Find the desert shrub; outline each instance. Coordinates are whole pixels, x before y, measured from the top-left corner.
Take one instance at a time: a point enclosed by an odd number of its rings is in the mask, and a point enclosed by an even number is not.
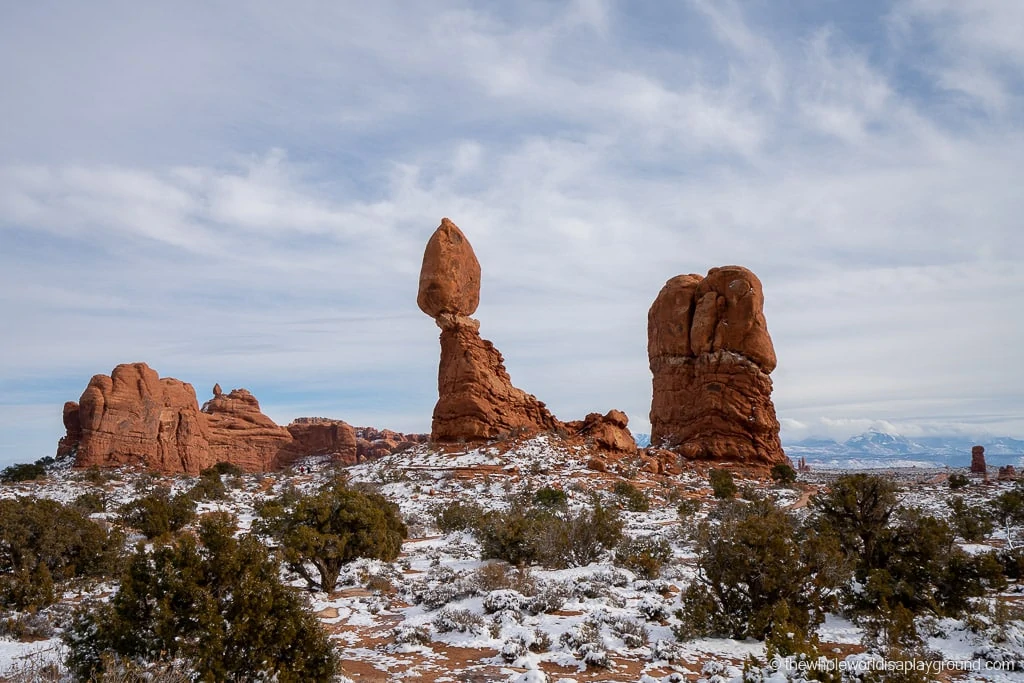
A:
[[[992,533],[994,526],[991,513],[985,507],[968,505],[961,497],[957,496],[948,501],[947,504],[950,509],[949,523],[956,534],[968,542],[979,542]]]
[[[437,507],[433,511],[434,521],[440,531],[447,533],[458,531],[475,531],[479,529],[484,518],[485,512],[479,505],[472,503],[464,503],[457,500],[446,505]]]
[[[698,513],[702,509],[702,504],[700,500],[695,498],[683,498],[677,502],[677,512],[681,520],[688,521]]]
[[[818,515],[818,529],[835,533],[845,553],[850,557],[858,558],[857,569],[857,578],[863,582],[868,571],[881,566],[883,560],[878,555],[877,546],[897,508],[896,486],[889,480],[879,476],[858,473],[839,476],[825,493],[812,497],[811,505]]]
[[[43,612],[33,612],[7,613],[0,613],[0,638],[9,638],[15,640],[34,640],[51,638],[54,632],[54,626]]]
[[[24,463],[14,464],[7,467],[0,471],[0,482],[7,483],[12,483],[28,481],[45,478],[46,474],[46,467],[38,463]]]
[[[187,494],[190,499],[197,502],[205,500],[224,500],[227,496],[227,489],[220,476],[214,469],[210,469],[204,470],[198,480],[188,492]]]
[[[994,519],[1006,532],[1008,546],[1013,549],[1014,543],[1010,528],[1024,523],[1024,488],[1019,482],[1013,489],[1003,492],[988,502]]]
[[[121,510],[122,521],[128,526],[136,529],[148,539],[158,538],[178,531],[195,519],[195,502],[186,494],[171,495],[170,490],[164,487],[157,487],[147,494],[123,506]]]
[[[201,471],[200,476],[215,476],[219,477],[223,475],[236,476],[244,475],[244,470],[236,464],[228,462],[222,461],[212,466]]]
[[[569,583],[558,581],[547,581],[539,584],[535,589],[534,595],[528,599],[524,607],[529,613],[534,614],[550,613],[561,609],[572,595],[573,589]]]
[[[621,536],[622,523],[615,509],[605,506],[595,497],[592,507],[571,511],[532,507],[515,507],[507,511],[493,511],[485,514],[476,534],[481,545],[481,554],[484,559],[500,559],[514,565],[539,563],[545,566],[559,568],[585,565],[597,560],[605,550],[615,546]]]
[[[472,575],[471,579],[479,592],[484,593],[502,589],[513,589],[525,595],[533,595],[536,590],[536,582],[528,567],[513,567],[504,562],[498,561],[493,561],[482,566]]]
[[[786,463],[778,463],[771,468],[770,475],[773,481],[782,486],[789,486],[796,482],[797,477],[796,472],[793,467]]]
[[[611,631],[621,639],[628,648],[638,648],[646,645],[649,637],[648,629],[639,621],[624,616],[620,616],[612,620],[609,624]]]
[[[697,576],[682,596],[684,627],[680,635],[700,635],[764,639],[772,630],[779,614],[778,605],[786,604],[788,621],[806,632],[821,621],[825,612],[834,606],[836,589],[848,579],[848,568],[835,538],[798,523],[793,517],[764,499],[745,504],[731,503],[722,511],[717,526],[708,521],[701,524],[696,534]]]
[[[970,484],[970,480],[964,473],[955,472],[949,475],[948,482],[949,488],[954,490],[966,487]]]
[[[397,506],[377,493],[359,491],[349,488],[343,479],[335,479],[314,494],[298,498],[292,505],[284,505],[280,499],[266,503],[259,510],[260,517],[255,526],[258,531],[274,539],[278,544],[280,553],[290,569],[304,578],[309,586],[329,592],[334,590],[343,564],[362,557],[393,561],[398,555],[407,532]],[[312,564],[319,578],[315,579],[306,564]]]
[[[989,590],[1005,586],[1002,568],[995,554],[968,555],[955,542],[955,534],[946,522],[915,509],[900,510],[895,521],[878,536],[873,555],[873,565],[867,571],[863,590],[848,596],[849,605],[867,612],[899,607],[917,613],[926,611],[952,616],[959,614],[968,607],[969,598],[982,596]]]
[[[411,585],[411,598],[414,603],[423,605],[426,609],[435,609],[443,607],[453,601],[471,596],[477,591],[473,581],[464,574],[456,572],[448,566],[438,565],[430,568],[425,577]]]
[[[544,487],[537,490],[534,496],[534,501],[538,506],[546,508],[559,509],[567,508],[568,502],[567,493],[563,490],[550,487]]]
[[[563,633],[560,637],[561,644],[571,650],[589,667],[608,668],[611,663],[610,657],[604,647],[600,632],[600,625],[588,620]]]
[[[484,634],[487,630],[485,620],[479,615],[464,609],[455,609],[446,607],[440,610],[431,621],[436,631],[443,633],[456,631],[466,633]]]
[[[76,578],[101,578],[111,575],[116,567],[122,543],[120,534],[109,532],[74,508],[54,501],[21,498],[0,500],[0,604],[23,609],[44,607],[53,601],[55,585]]]
[[[645,512],[649,510],[650,506],[650,501],[645,493],[629,482],[625,481],[620,481],[615,484],[613,491],[619,504],[627,510],[635,512]]]
[[[733,477],[732,473],[727,470],[714,469],[709,472],[709,478],[713,493],[716,498],[723,499],[729,499],[735,497],[738,490]]]
[[[107,504],[107,496],[101,491],[90,491],[80,495],[73,501],[72,505],[82,513],[87,515],[106,512]]]
[[[620,543],[615,552],[615,560],[616,564],[633,572],[643,579],[653,579],[659,575],[662,565],[672,558],[672,547],[664,538],[649,536],[650,537],[626,538]]]
[[[331,680],[337,668],[337,658],[324,631],[294,589],[284,586],[278,578],[278,567],[263,544],[250,534],[236,539],[234,520],[224,512],[205,516],[199,524],[198,540],[185,534],[171,544],[148,551],[141,546],[131,558],[111,601],[81,608],[63,637],[69,649],[68,668],[85,681],[102,673],[105,655],[145,662],[185,659],[201,680],[272,680],[287,682]]]
[[[482,605],[485,612],[491,614],[510,611],[517,612],[527,604],[527,598],[517,591],[509,589],[501,589],[489,593],[484,597]]]

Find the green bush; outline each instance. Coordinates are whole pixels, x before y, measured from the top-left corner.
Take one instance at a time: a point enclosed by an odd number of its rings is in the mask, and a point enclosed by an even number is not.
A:
[[[225,513],[214,513],[201,519],[198,540],[190,536],[179,537],[172,545],[159,546],[150,551],[140,547],[129,561],[116,593],[109,601],[80,609],[63,638],[69,650],[67,666],[84,681],[102,675],[106,663],[128,660],[143,664],[184,660],[202,681],[239,681],[276,680],[284,683],[331,680],[337,670],[338,659],[323,629],[294,590],[280,583],[278,567],[261,541],[250,535],[234,538],[234,521]]]
[[[773,481],[780,485],[787,486],[791,485],[796,482],[797,476],[796,472],[793,467],[786,463],[780,463],[773,466],[770,472],[770,475]]]
[[[475,533],[481,545],[482,559],[500,559],[514,565],[538,563],[548,567],[561,568],[573,566],[584,566],[599,559],[606,550],[615,547],[621,537],[622,522],[616,509],[603,505],[596,497],[591,506],[575,511],[562,510],[557,511],[536,507],[514,507],[507,511],[493,511],[486,514]]]
[[[218,478],[223,475],[235,476],[239,476],[245,473],[243,469],[237,465],[233,463],[221,461],[210,467],[205,469],[200,472],[200,476],[217,476]]]
[[[121,518],[126,525],[136,529],[148,539],[155,539],[178,531],[195,519],[195,501],[187,494],[179,494],[171,496],[169,488],[158,487],[148,494],[128,503],[121,508]]]
[[[219,473],[215,469],[212,468],[204,470],[195,485],[189,490],[187,494],[190,499],[196,502],[206,500],[224,500],[227,496],[227,489],[223,482]]]
[[[104,492],[100,491],[89,491],[78,496],[74,501],[73,506],[82,512],[87,515],[106,512],[107,504],[107,498]]]
[[[870,570],[882,566],[884,560],[878,556],[877,546],[897,508],[897,488],[890,480],[874,475],[857,473],[839,476],[827,491],[812,498],[811,507],[816,511],[821,527],[836,534],[845,553],[850,557],[858,557],[857,576],[862,582]]]
[[[615,564],[633,572],[642,579],[653,579],[659,576],[662,566],[671,559],[673,555],[671,545],[664,539],[655,537],[625,538],[615,550]]]
[[[677,505],[677,513],[681,520],[688,521],[698,513],[702,507],[702,503],[699,499],[693,498],[682,498]]]
[[[291,505],[283,505],[281,498],[261,506],[257,529],[275,540],[288,567],[304,578],[311,587],[317,586],[324,591],[334,591],[342,565],[361,557],[374,558],[392,562],[398,555],[407,532],[397,506],[377,493],[350,489],[344,480],[336,479],[314,494],[301,497]],[[312,563],[319,577],[317,581],[305,566]]]
[[[948,479],[948,484],[951,489],[958,489],[966,487],[970,484],[969,478],[963,473],[956,472],[951,474]]]
[[[36,480],[46,477],[46,470],[45,466],[38,464],[21,463],[12,465],[7,467],[0,472],[0,482],[9,483],[13,483]]]
[[[464,503],[457,500],[446,505],[436,507],[433,511],[433,516],[438,529],[444,533],[448,533],[456,531],[475,531],[480,528],[485,512],[480,506],[474,503]]]
[[[629,511],[638,512],[645,512],[649,510],[650,506],[650,501],[645,493],[629,482],[625,481],[620,481],[615,484],[613,491],[619,504]]]
[[[76,509],[53,501],[20,498],[0,500],[0,603],[22,609],[43,607],[53,602],[55,586],[62,582],[81,577],[98,578],[109,576],[116,568],[122,542],[120,535],[110,533]]]
[[[546,508],[555,508],[562,509],[567,507],[568,503],[568,497],[564,490],[547,487],[543,487],[534,494],[534,502],[539,506]]]
[[[759,499],[748,504],[730,503],[720,512],[718,524],[705,520],[696,533],[697,575],[683,594],[681,617],[684,625],[678,634],[684,637],[692,635],[763,639],[774,630],[780,617],[780,606],[784,605],[786,623],[806,633],[822,621],[826,612],[834,607],[837,588],[845,583],[849,575],[848,565],[835,538],[798,523],[793,517],[767,500]]]
[[[979,506],[970,506],[961,497],[954,497],[946,503],[950,509],[949,523],[956,534],[968,542],[979,542],[985,539],[995,529],[991,513],[986,508]]]
[[[722,470],[712,469],[709,474],[709,478],[713,493],[716,498],[723,499],[729,499],[735,497],[738,491],[732,473],[727,470]]]

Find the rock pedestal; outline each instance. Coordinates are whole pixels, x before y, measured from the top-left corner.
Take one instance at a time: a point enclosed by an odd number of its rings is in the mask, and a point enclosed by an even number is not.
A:
[[[769,465],[787,462],[779,437],[779,425],[771,399],[772,384],[770,374],[776,365],[776,357],[763,313],[762,284],[752,272],[738,265],[711,269],[705,277],[695,274],[681,275],[667,281],[648,313],[648,351],[653,380],[653,396],[651,412],[651,445],[668,448],[688,458],[733,461],[753,465]]]
[[[971,473],[978,473],[983,474],[987,473],[987,467],[984,454],[984,446],[977,445],[972,448],[972,456],[970,468]]]

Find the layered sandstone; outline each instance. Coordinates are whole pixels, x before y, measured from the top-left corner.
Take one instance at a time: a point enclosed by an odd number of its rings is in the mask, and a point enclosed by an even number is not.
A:
[[[987,467],[984,452],[984,446],[977,445],[972,448],[972,458],[970,468],[971,473],[987,473]]]
[[[549,431],[559,426],[559,422],[536,397],[513,386],[500,352],[479,334],[479,322],[469,317],[479,305],[480,265],[465,235],[446,217],[427,243],[422,264],[417,302],[423,312],[434,318],[441,331],[441,355],[438,379],[439,399],[433,412],[431,439],[442,442],[491,439],[521,432]]]
[[[76,466],[108,466],[139,464],[166,472],[196,472],[215,463],[210,451],[210,433],[205,420],[199,409],[194,390],[191,385],[172,378],[159,378],[156,372],[143,363],[118,365],[110,376],[97,375],[92,378],[80,399],[78,407],[79,439],[78,444],[71,444],[71,427],[61,448],[67,452],[75,451]],[[66,404],[65,415],[73,423],[74,408]]]
[[[206,418],[209,429],[209,445],[214,462],[230,462],[249,472],[269,471],[279,469],[288,465],[304,453],[296,447],[291,433],[284,427],[278,425],[270,418],[262,413],[257,399],[247,389],[234,389],[227,394],[222,393],[218,384],[214,389],[214,396],[203,405],[202,412]]]
[[[632,434],[628,429],[628,417],[620,410],[611,410],[607,414],[593,413],[587,415],[583,420],[566,423],[565,427],[570,431],[591,440],[596,447],[602,450],[623,453],[631,453],[637,450],[636,442]]]
[[[286,427],[300,452],[311,455],[331,455],[341,464],[358,464],[358,459],[356,430],[344,421],[324,418],[298,418]]]
[[[779,437],[779,425],[771,399],[772,384],[770,374],[776,365],[776,357],[763,312],[762,284],[752,272],[738,265],[711,269],[705,277],[694,274],[676,276],[666,283],[648,313],[648,351],[653,380],[653,396],[651,412],[652,444],[669,448],[688,458],[735,461],[756,466],[787,462]]]
[[[167,473],[196,473],[219,462],[229,462],[251,472],[276,470],[287,466],[303,455],[331,455],[344,464],[357,461],[355,429],[341,421],[299,420],[288,428],[280,426],[262,412],[256,398],[246,389],[235,389],[225,395],[218,384],[214,386],[213,396],[200,410],[193,386],[172,378],[162,378],[144,363],[118,365],[110,375],[94,376],[78,402],[67,402],[64,407],[65,434],[58,446],[58,457],[74,457],[77,467],[135,465]]]

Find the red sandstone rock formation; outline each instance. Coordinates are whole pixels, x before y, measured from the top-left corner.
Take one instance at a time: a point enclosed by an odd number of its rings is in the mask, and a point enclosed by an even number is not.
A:
[[[56,456],[57,460],[72,456],[76,453],[82,438],[82,430],[80,420],[79,405],[77,402],[69,401],[64,404],[63,413],[63,423],[67,434],[59,440]]]
[[[1017,477],[1017,473],[1015,467],[1012,465],[1008,465],[1004,466],[1000,466],[998,470],[997,481],[1016,481]]]
[[[565,423],[566,429],[586,438],[593,439],[594,445],[600,449],[614,452],[631,453],[637,450],[635,439],[627,428],[628,418],[622,411],[612,410],[603,416],[598,413],[588,414],[583,420]]]
[[[502,355],[494,345],[479,335],[479,321],[469,317],[478,307],[481,278],[480,265],[466,237],[454,223],[445,217],[428,242],[422,264],[417,302],[422,311],[433,318],[441,330],[441,356],[438,379],[439,399],[433,411],[431,439],[442,442],[472,441],[506,437],[513,434],[548,431],[564,428],[593,438],[597,448],[622,452],[636,452],[636,443],[626,428],[628,419],[622,412],[613,410],[603,417],[593,413],[584,420],[564,425],[548,411],[544,403],[513,385],[504,364]]]
[[[342,421],[298,420],[289,428],[279,426],[262,413],[255,397],[246,389],[236,389],[225,395],[218,384],[214,386],[212,398],[200,409],[192,386],[172,378],[161,378],[143,362],[117,366],[110,376],[100,375],[93,377],[78,403],[68,402],[64,408],[65,435],[58,445],[58,457],[74,456],[77,467],[126,465],[133,464],[168,473],[196,473],[218,462],[230,462],[248,471],[267,471],[279,469],[306,455],[331,454],[345,465],[357,461],[355,431]]]
[[[209,444],[214,462],[230,462],[249,472],[269,471],[279,469],[288,465],[304,453],[297,448],[289,430],[278,425],[261,412],[257,399],[247,389],[234,389],[227,394],[218,393],[220,385],[216,385],[213,397],[203,405],[202,411],[207,420],[210,435]]]
[[[77,447],[75,464],[80,467],[140,464],[166,472],[196,472],[215,463],[209,451],[209,432],[205,419],[200,413],[192,385],[170,378],[160,379],[156,372],[143,363],[118,365],[110,376],[98,375],[93,377],[79,401],[78,416],[81,432]],[[65,404],[65,415],[73,422],[74,409]],[[72,430],[69,426],[65,451],[74,448],[70,441]]]
[[[332,455],[337,462],[347,465],[358,463],[356,430],[344,421],[321,418],[298,418],[286,427],[295,441],[296,448],[305,455]]]
[[[987,473],[987,468],[984,453],[984,446],[977,445],[972,448],[972,457],[970,469],[971,473],[979,473],[983,474]]]
[[[431,438],[443,442],[496,438],[520,431],[549,431],[560,425],[537,398],[513,386],[499,351],[479,334],[479,322],[469,317],[479,304],[480,266],[469,242],[455,224],[446,217],[427,243],[421,271],[417,303],[424,312],[434,318],[441,330],[441,355],[438,384],[439,398],[433,413]]]
[[[779,426],[771,399],[772,382],[769,375],[776,365],[776,358],[763,313],[762,284],[752,272],[737,265],[711,269],[705,278],[695,274],[677,276],[668,281],[652,305],[648,317],[648,353],[653,376],[652,425],[652,445],[665,446],[689,458],[728,460],[754,465],[769,465],[787,461],[779,439]]]

